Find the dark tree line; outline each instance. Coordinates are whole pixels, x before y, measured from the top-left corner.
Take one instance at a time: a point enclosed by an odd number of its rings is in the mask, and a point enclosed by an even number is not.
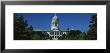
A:
[[[16,14],[14,14],[14,39],[17,40],[24,40],[22,39],[27,40],[31,39],[30,36],[31,38],[30,34],[32,34],[33,27],[32,26],[28,27],[27,21],[23,19],[23,16],[19,16]]]
[[[32,26],[28,26],[27,22],[24,18],[23,16],[19,16],[16,14],[14,14],[14,40],[44,40],[48,38],[48,35],[39,31],[40,32],[37,32],[33,31],[33,27]]]
[[[87,34],[84,32],[79,31],[81,30],[71,30],[66,33],[68,34],[62,34],[64,35],[60,38],[58,39],[63,40],[86,40]]]
[[[39,31],[33,31],[33,26],[29,26],[27,23],[27,19],[26,21],[23,16],[19,16],[16,14],[14,14],[14,40],[41,40],[52,39],[48,37],[50,36],[47,34],[47,33]],[[93,15],[91,18],[90,23],[88,27],[89,28],[87,32],[82,32],[79,30],[69,30],[68,29],[67,34],[63,34],[63,36],[58,38],[60,40],[96,40],[97,38],[97,15]]]
[[[93,15],[91,18],[91,20],[90,20],[88,28],[89,28],[87,32],[82,32],[79,30],[71,30],[66,33],[68,34],[62,34],[64,35],[60,38],[58,39],[63,40],[97,40],[97,15]]]
[[[97,38],[97,15],[93,15],[91,18],[91,19],[88,31],[87,30],[88,38],[88,39],[92,40],[96,40]]]
[[[46,40],[50,37],[49,36],[48,34],[44,32],[44,33],[40,31],[36,31],[38,32],[34,31],[34,35],[33,33],[32,37],[33,35],[32,40]]]

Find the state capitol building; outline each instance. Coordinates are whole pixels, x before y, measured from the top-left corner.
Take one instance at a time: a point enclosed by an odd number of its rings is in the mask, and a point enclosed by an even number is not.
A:
[[[49,41],[51,37],[52,40],[57,40],[63,36],[65,34],[66,36],[67,32],[68,30],[69,32],[69,29],[65,31],[60,30],[59,27],[59,19],[56,14],[52,17],[51,23],[51,27],[49,31],[41,31],[41,32],[49,35]],[[72,30],[73,30],[73,29],[72,28]]]
[[[57,14],[55,14],[52,19],[51,24],[51,28],[50,32],[46,32],[50,35],[48,36],[54,40],[56,40],[60,37],[62,37],[62,35],[68,33],[65,31],[61,31],[59,28],[59,20],[57,16],[55,15]]]

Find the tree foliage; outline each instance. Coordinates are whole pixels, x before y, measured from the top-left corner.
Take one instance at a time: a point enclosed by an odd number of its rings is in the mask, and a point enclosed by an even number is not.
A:
[[[19,16],[16,14],[14,14],[14,39],[17,40],[40,40],[47,39],[48,38],[48,34],[40,32],[35,32],[33,31],[33,27],[32,26],[28,26],[27,21],[23,19],[23,16]]]
[[[83,33],[79,30],[71,30],[66,33],[68,34],[63,34],[61,38],[59,39],[62,40],[78,40],[80,36],[81,33]]]
[[[32,40],[45,40],[49,39],[49,35],[47,33],[39,31],[35,32],[34,33],[34,34],[32,38]]]
[[[26,26],[28,26],[27,21],[23,19],[23,16],[19,16],[16,14],[14,14],[14,39],[18,40],[21,39],[19,40],[26,39],[30,39],[29,35],[27,35],[28,31],[28,27]]]
[[[16,14],[14,14],[14,39],[17,40],[45,40],[50,39],[51,41],[52,37],[49,37],[49,33],[48,35],[45,31],[43,32],[39,31],[35,31],[33,30],[33,26],[29,26],[27,23],[27,19],[26,21],[23,16],[19,16]],[[91,18],[88,28],[89,28],[87,32],[82,32],[79,30],[69,30],[69,29],[68,27],[67,34],[64,34],[60,37],[57,38],[60,40],[96,40],[97,38],[97,15],[93,15]]]
[[[91,18],[91,19],[89,27],[87,34],[89,39],[92,40],[96,40],[97,38],[97,15],[93,15]]]

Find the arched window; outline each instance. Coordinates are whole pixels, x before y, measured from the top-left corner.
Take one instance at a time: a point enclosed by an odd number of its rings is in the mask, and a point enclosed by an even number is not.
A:
[[[56,35],[56,32],[53,33]]]
[[[53,35],[53,32],[50,32],[51,35]]]
[[[51,37],[54,38],[54,36]]]
[[[51,36],[51,31],[50,34]]]
[[[62,32],[60,32],[60,35],[62,35]]]
[[[57,32],[55,32],[55,35],[57,35]]]
[[[59,32],[57,32],[57,35],[59,35]]]
[[[54,35],[54,32],[52,32],[52,35]]]
[[[60,32],[58,32],[58,35],[60,35]]]

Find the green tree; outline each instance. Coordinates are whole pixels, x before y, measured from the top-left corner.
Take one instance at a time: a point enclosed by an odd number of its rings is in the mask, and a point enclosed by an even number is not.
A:
[[[78,38],[78,40],[86,40],[87,38],[87,34],[84,32],[80,34]]]
[[[26,40],[31,39],[30,35],[32,34],[33,27],[32,26],[28,27],[27,21],[23,19],[23,16],[19,16],[16,14],[14,14],[14,39],[17,40]]]
[[[87,30],[88,39],[92,40],[96,40],[97,38],[97,15],[93,15],[91,18],[91,19],[88,31]]]
[[[62,37],[63,40],[78,40],[79,37],[82,32],[79,30],[71,30],[66,33],[68,34],[64,34]]]
[[[32,39],[33,40],[45,40],[49,39],[49,35],[47,33],[39,31],[35,31],[33,36]]]
[[[31,40],[34,33],[33,32],[33,28],[31,24],[30,28],[29,26],[26,31],[28,31],[24,34],[28,35],[26,36],[27,40]]]

